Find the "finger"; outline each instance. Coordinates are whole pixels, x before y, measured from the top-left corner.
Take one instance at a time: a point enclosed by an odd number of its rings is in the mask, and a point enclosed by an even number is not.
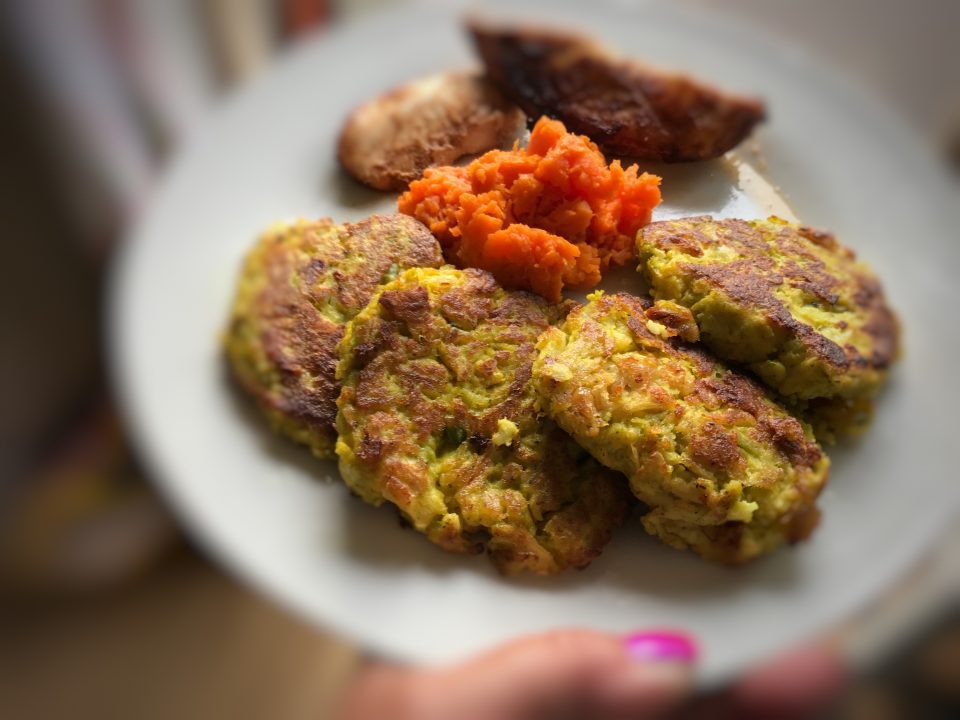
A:
[[[657,717],[678,704],[689,693],[691,666],[695,653],[693,645],[685,636],[667,633],[638,634],[625,638],[615,635],[585,630],[569,630],[535,636],[514,642],[456,668],[430,673],[419,679],[422,700],[419,704],[424,717],[455,717],[473,720],[539,720],[556,717],[647,718]]]
[[[415,693],[417,671],[400,666],[376,661],[371,661],[364,665],[350,682],[339,702],[332,716],[338,720],[378,720],[382,718],[392,718],[396,720],[422,720],[413,700]]]
[[[806,718],[822,709],[840,694],[847,682],[848,674],[842,661],[834,650],[822,645],[815,645],[796,650],[752,671],[730,690],[730,699],[734,706],[741,709],[751,717]]]
[[[699,698],[685,710],[683,717],[689,720],[707,719],[711,720],[765,718],[774,717],[787,720],[813,717],[839,695],[846,683],[847,673],[837,654],[825,646],[808,646],[786,654],[753,670],[727,690]]]

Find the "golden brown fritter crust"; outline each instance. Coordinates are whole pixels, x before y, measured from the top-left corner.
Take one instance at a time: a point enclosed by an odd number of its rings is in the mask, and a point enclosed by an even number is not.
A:
[[[569,567],[584,567],[599,554],[630,509],[630,495],[624,479],[597,463],[551,422],[538,416],[530,379],[536,341],[540,333],[565,312],[565,306],[550,306],[534,294],[504,291],[486,271],[446,269],[408,271],[384,288],[350,324],[341,346],[338,453],[343,480],[366,501],[379,506],[385,499],[396,505],[416,529],[445,549],[456,552],[478,552],[485,546],[500,571],[511,574],[526,570],[548,575]]]
[[[704,344],[724,360],[745,364],[771,387],[792,399],[834,398],[858,399],[873,396],[898,354],[899,328],[877,277],[831,234],[774,218],[764,221],[718,220],[706,216],[650,223],[637,235],[641,270],[650,282],[653,296],[683,304],[693,312]]]
[[[606,152],[652,161],[681,162],[715,158],[739,144],[766,115],[762,101],[724,93],[684,76],[662,72],[614,57],[586,38],[531,28],[490,26],[471,22],[469,28],[489,76],[532,118],[542,114],[562,120],[569,130],[589,136]]]
[[[332,457],[336,440],[335,421],[339,384],[336,380],[337,348],[346,322],[362,309],[380,284],[410,266],[440,266],[443,258],[436,240],[424,226],[405,215],[375,216],[356,224],[335,225],[329,218],[275,227],[263,235],[244,263],[225,340],[228,358],[242,387],[254,396],[276,429],[311,448],[318,457]]]
[[[805,539],[816,526],[820,514],[814,502],[827,478],[829,463],[805,426],[773,402],[755,382],[721,365],[699,350],[683,344],[671,330],[666,332],[647,302],[627,294],[593,296],[587,305],[573,310],[561,326],[547,330],[538,343],[539,355],[534,365],[534,378],[543,410],[602,463],[627,475],[634,493],[651,509],[642,521],[647,531],[676,548],[689,548],[706,558],[726,563],[744,563],[785,543]]]
[[[526,119],[522,111],[504,98],[495,86],[476,72],[450,72],[426,77],[397,88],[362,105],[353,111],[342,128],[338,144],[338,157],[344,168],[360,182],[379,190],[402,190],[428,167],[452,164],[462,156],[484,152],[511,143],[523,130]]]

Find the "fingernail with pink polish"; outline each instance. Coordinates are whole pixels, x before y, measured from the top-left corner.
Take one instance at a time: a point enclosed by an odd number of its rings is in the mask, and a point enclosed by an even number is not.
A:
[[[627,636],[624,641],[627,654],[633,659],[640,661],[673,661],[685,663],[692,663],[697,657],[697,648],[695,643],[689,636],[679,633],[660,631],[637,633]]]

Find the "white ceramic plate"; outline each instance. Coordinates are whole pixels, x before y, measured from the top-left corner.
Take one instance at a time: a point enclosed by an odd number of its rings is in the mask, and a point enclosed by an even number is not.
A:
[[[143,454],[166,495],[200,541],[236,572],[298,613],[387,655],[419,661],[452,660],[523,633],[564,626],[586,626],[622,631],[653,626],[686,628],[703,643],[703,680],[713,682],[836,623],[882,591],[921,554],[957,503],[955,467],[957,322],[947,319],[958,262],[955,222],[947,218],[942,179],[913,138],[857,88],[841,83],[802,57],[751,31],[681,14],[664,3],[624,10],[543,1],[525,15],[578,26],[634,54],[768,99],[771,119],[757,137],[761,156],[742,150],[742,157],[761,166],[804,222],[833,229],[877,269],[904,321],[906,353],[880,403],[870,434],[851,448],[835,451],[832,481],[822,497],[824,523],[812,541],[741,569],[721,568],[661,546],[631,522],[589,569],[552,578],[500,579],[485,558],[447,555],[398,523],[391,508],[371,509],[347,494],[332,463],[324,464],[272,435],[227,380],[218,343],[239,262],[260,229],[278,219],[327,215],[346,221],[393,208],[394,197],[368,192],[341,177],[335,162],[335,141],[339,125],[353,105],[409,78],[474,62],[455,13],[435,7],[384,14],[305,42],[220,109],[175,163],[117,266],[111,302],[114,362],[120,393]],[[729,164],[714,162],[665,170],[661,218],[702,212],[744,216],[765,215],[770,208],[749,195]]]

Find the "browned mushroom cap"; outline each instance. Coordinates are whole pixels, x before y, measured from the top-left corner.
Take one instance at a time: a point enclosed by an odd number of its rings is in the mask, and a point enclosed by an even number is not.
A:
[[[338,151],[341,165],[359,181],[378,190],[400,190],[430,166],[451,164],[464,155],[484,152],[510,142],[519,135],[526,123],[523,112],[504,98],[498,90],[478,73],[456,72],[433,75],[394,89],[358,107],[348,118],[341,132]]]
[[[679,162],[716,158],[740,143],[765,116],[765,106],[760,100],[727,94],[682,75],[666,73],[614,56],[587,38],[530,27],[498,27],[472,21],[468,27],[489,76],[506,95],[530,115],[547,115],[561,120],[572,131],[587,135],[608,153],[652,161]]]

